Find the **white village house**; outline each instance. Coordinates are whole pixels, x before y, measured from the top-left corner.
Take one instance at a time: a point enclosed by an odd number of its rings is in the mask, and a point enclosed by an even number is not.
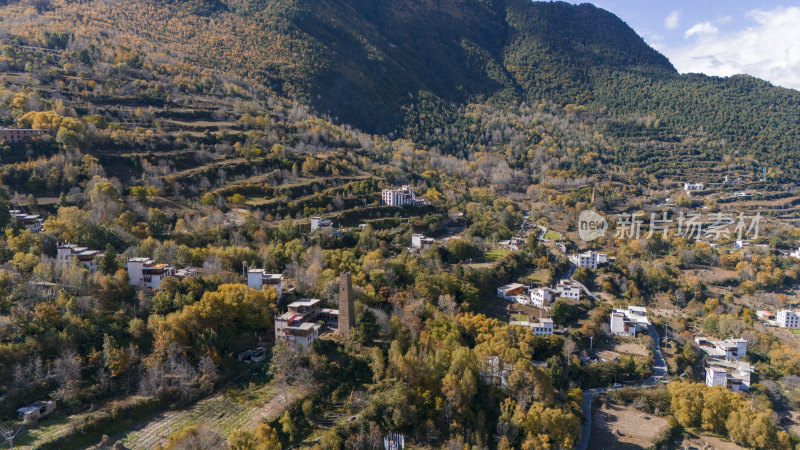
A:
[[[145,257],[133,257],[128,259],[127,263],[127,267],[129,279],[129,284],[143,289],[146,288],[155,290],[159,290],[162,282],[165,278],[172,277],[176,277],[181,278],[195,276],[197,272],[193,269],[187,268],[176,270],[172,265],[161,263],[157,263],[152,259]]]
[[[718,358],[740,360],[746,353],[747,345],[747,341],[741,338],[737,339],[727,339],[722,341],[716,340],[711,340],[703,336],[695,337],[695,342],[698,346],[702,350],[710,356]]]
[[[569,280],[561,280],[557,286],[552,288],[538,288],[530,291],[531,302],[532,306],[547,310],[553,302],[559,298],[564,298],[576,301],[580,301],[581,288],[575,284],[569,282]]]
[[[599,265],[605,264],[608,261],[607,254],[593,251],[586,251],[586,252],[570,255],[569,260],[578,267],[588,267],[592,269],[597,269]]]
[[[321,300],[304,298],[288,305],[288,311],[275,318],[275,338],[285,340],[290,347],[306,350],[311,343],[318,338],[322,325],[318,322],[333,323],[338,323],[339,310],[333,309],[321,308]]]
[[[38,215],[29,215],[18,209],[10,209],[9,212],[12,219],[16,221],[25,228],[29,230],[34,233],[38,233],[42,231],[44,222],[42,218]]]
[[[645,307],[629,306],[627,310],[617,309],[613,310],[610,317],[610,330],[612,334],[627,336],[634,336],[642,330],[648,328],[650,324],[649,320],[645,317],[646,311]]]
[[[753,369],[749,363],[735,360],[733,361],[712,358],[707,361],[705,382],[707,386],[723,386],[735,392],[744,391],[748,391],[751,383],[751,376]]]
[[[542,318],[534,322],[528,321],[510,321],[510,325],[524,326],[530,328],[533,332],[534,335],[553,335],[553,320],[550,318]]]
[[[62,243],[57,245],[57,253],[56,258],[57,262],[64,265],[68,265],[74,261],[81,266],[87,269],[91,272],[95,272],[98,270],[97,259],[103,256],[103,253],[97,250],[90,250],[86,247],[82,247],[69,243]]]
[[[393,206],[418,205],[424,203],[424,200],[418,199],[416,197],[413,188],[409,185],[404,185],[397,189],[382,189],[382,203],[386,205]]]
[[[777,323],[779,327],[788,328],[800,328],[800,317],[795,311],[789,310],[784,309],[777,312]]]
[[[511,301],[523,303],[528,301],[524,296],[525,292],[525,286],[519,283],[513,283],[506,285],[502,286],[497,289],[497,293],[498,297]],[[523,297],[523,301],[520,301],[519,297]]]
[[[261,290],[265,286],[273,286],[277,292],[279,299],[282,295],[283,291],[283,274],[277,274],[269,273],[264,269],[248,269],[247,280],[248,287]]]

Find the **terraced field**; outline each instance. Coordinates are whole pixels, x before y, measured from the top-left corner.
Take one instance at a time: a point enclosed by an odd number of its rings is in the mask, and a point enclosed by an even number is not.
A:
[[[133,430],[112,437],[112,443],[120,439],[129,450],[151,449],[160,444],[164,444],[171,433],[186,427],[201,424],[209,425],[227,437],[234,431],[242,429],[253,429],[263,422],[271,420],[278,416],[287,404],[303,396],[307,391],[299,389],[291,389],[286,401],[283,395],[278,395],[269,387],[263,387],[248,395],[257,396],[261,400],[243,400],[230,395],[218,394],[198,402],[184,409],[167,411],[135,426]]]

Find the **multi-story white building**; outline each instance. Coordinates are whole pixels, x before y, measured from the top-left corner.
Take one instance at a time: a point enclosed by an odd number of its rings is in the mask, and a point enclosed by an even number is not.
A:
[[[604,253],[598,253],[593,250],[589,250],[588,252],[578,253],[569,256],[569,260],[578,267],[588,267],[595,270],[600,265],[608,262],[608,256]]]
[[[553,302],[559,298],[564,298],[576,301],[580,300],[581,288],[567,280],[561,280],[557,286],[552,288],[541,288],[530,290],[531,304],[534,306],[547,310]]]
[[[558,297],[558,293],[554,289],[548,288],[538,288],[530,290],[531,305],[542,309],[549,310],[550,306]]]
[[[779,327],[790,328],[800,328],[800,317],[795,311],[789,310],[783,310],[777,311],[777,323]]]
[[[524,297],[525,290],[525,286],[519,283],[513,283],[506,285],[502,286],[497,289],[497,293],[498,297],[511,301],[518,301],[518,297]]]
[[[283,275],[279,274],[267,273],[266,269],[248,269],[248,277],[247,281],[248,287],[255,289],[261,289],[265,286],[273,286],[277,292],[279,299],[282,295]]]
[[[32,215],[26,214],[20,210],[16,209],[9,210],[12,219],[16,221],[24,227],[34,233],[38,233],[42,231],[43,227],[43,219],[38,215]]]
[[[532,330],[534,335],[552,335],[554,329],[553,324],[553,320],[550,318],[542,318],[535,322],[527,321],[510,321],[510,325],[515,325],[528,327]]]
[[[719,358],[740,360],[746,353],[747,345],[747,341],[744,339],[729,339],[721,341],[710,340],[701,336],[699,336],[694,339],[699,348],[710,356]]]
[[[798,259],[800,259],[800,248],[799,248],[796,250],[791,252],[790,255],[792,257]]]
[[[637,329],[637,322],[628,318],[623,312],[617,311],[612,311],[610,318],[610,330],[612,334],[627,336],[635,336]]]
[[[635,336],[637,332],[647,328],[650,324],[649,320],[645,317],[646,309],[642,307],[629,306],[627,310],[616,309],[612,311],[610,318],[610,330],[612,334],[627,336]]]
[[[404,185],[397,189],[382,189],[382,203],[386,205],[393,206],[418,205],[424,202],[421,200],[417,200],[413,189],[410,185]]]
[[[134,257],[128,259],[127,264],[129,279],[129,284],[141,288],[147,288],[155,290],[159,290],[162,279],[175,275],[175,270],[171,265],[158,263],[149,258],[143,257]]]
[[[580,286],[571,282],[565,279],[559,281],[559,283],[555,289],[560,293],[560,297],[566,298],[571,300],[580,301],[581,290]]]
[[[104,254],[97,250],[90,250],[86,247],[82,247],[69,243],[62,243],[57,246],[57,253],[56,258],[57,262],[64,265],[68,265],[74,261],[91,272],[95,272],[99,269],[96,260]]]
[[[729,361],[712,358],[707,361],[706,372],[706,385],[711,387],[716,386],[723,386],[735,392],[744,391],[748,391],[751,383],[752,366],[748,363],[740,361]]]
[[[318,338],[322,325],[318,322],[334,323],[338,321],[338,310],[321,308],[321,300],[304,298],[288,305],[288,311],[275,318],[275,339],[283,339],[292,347],[305,351],[311,343]]]

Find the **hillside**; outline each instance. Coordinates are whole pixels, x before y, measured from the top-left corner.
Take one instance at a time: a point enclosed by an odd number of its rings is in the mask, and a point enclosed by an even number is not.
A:
[[[16,432],[15,449],[119,448],[381,448],[385,436],[399,432],[412,448],[575,448],[579,437],[620,446],[632,437],[642,445],[670,447],[697,431],[753,448],[790,449],[800,438],[790,433],[800,419],[800,334],[766,324],[762,310],[798,309],[800,260],[788,255],[800,246],[796,93],[749,77],[683,76],[614,15],[589,5],[490,0],[421,1],[347,0],[23,0],[0,3],[0,126],[29,130],[1,130],[0,155],[0,433]],[[718,386],[708,389],[696,333],[719,339],[744,337],[757,375],[747,398]],[[620,336],[609,323],[613,309],[643,305],[653,326]],[[620,421],[582,424],[594,390],[619,384],[629,387],[606,392],[602,412],[623,411]],[[588,243],[581,238],[579,217],[590,208],[608,218],[608,234]],[[57,408],[45,417],[19,417],[18,408],[53,399]],[[589,250],[605,253],[607,263],[575,268],[573,255]],[[670,374],[654,387],[636,388],[664,372],[655,344],[662,343]],[[733,216],[759,211],[744,236],[736,236]],[[624,237],[624,217],[643,218],[641,235]],[[335,320],[343,300],[352,300],[353,321]],[[662,235],[651,220],[662,213],[676,219]],[[706,234],[693,236],[682,219],[704,220]],[[684,191],[686,180],[705,183],[700,190]],[[594,359],[617,352],[618,360]]]
[[[695,154],[698,149],[686,150],[684,143],[699,144],[700,159],[713,166],[721,157],[750,166],[744,176],[768,169],[768,178],[778,183],[795,180],[799,170],[795,143],[800,139],[797,108],[800,93],[745,76],[725,78],[677,74],[667,59],[648,46],[633,30],[611,13],[587,4],[575,6],[559,2],[530,2],[523,0],[462,0],[454,2],[329,0],[256,2],[251,0],[136,0],[125,2],[72,3],[54,1],[38,15],[47,20],[47,29],[89,29],[98,32],[110,30],[142,48],[162,48],[191,64],[221,70],[262,83],[279,95],[295,99],[338,122],[370,132],[399,134],[436,147],[425,138],[463,122],[464,106],[488,103],[503,110],[523,102],[533,106],[548,101],[560,106],[575,105],[603,119],[597,131],[617,137],[616,164],[634,164],[654,173],[665,159],[680,164],[680,154]],[[31,41],[39,40],[42,21],[34,21],[35,26],[6,23],[10,31]],[[657,147],[679,147],[668,154],[640,149],[641,139]],[[657,125],[657,134],[642,128],[644,122]],[[463,145],[440,150],[464,152]],[[700,178],[713,178],[710,167]]]

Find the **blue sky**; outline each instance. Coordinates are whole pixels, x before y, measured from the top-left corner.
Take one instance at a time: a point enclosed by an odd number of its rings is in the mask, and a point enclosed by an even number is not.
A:
[[[673,64],[681,73],[698,72],[710,75],[727,76],[744,73],[770,81],[774,84],[800,90],[800,0],[690,0],[653,1],[649,0],[595,0],[590,2],[615,14],[627,23],[653,47],[668,57]]]

